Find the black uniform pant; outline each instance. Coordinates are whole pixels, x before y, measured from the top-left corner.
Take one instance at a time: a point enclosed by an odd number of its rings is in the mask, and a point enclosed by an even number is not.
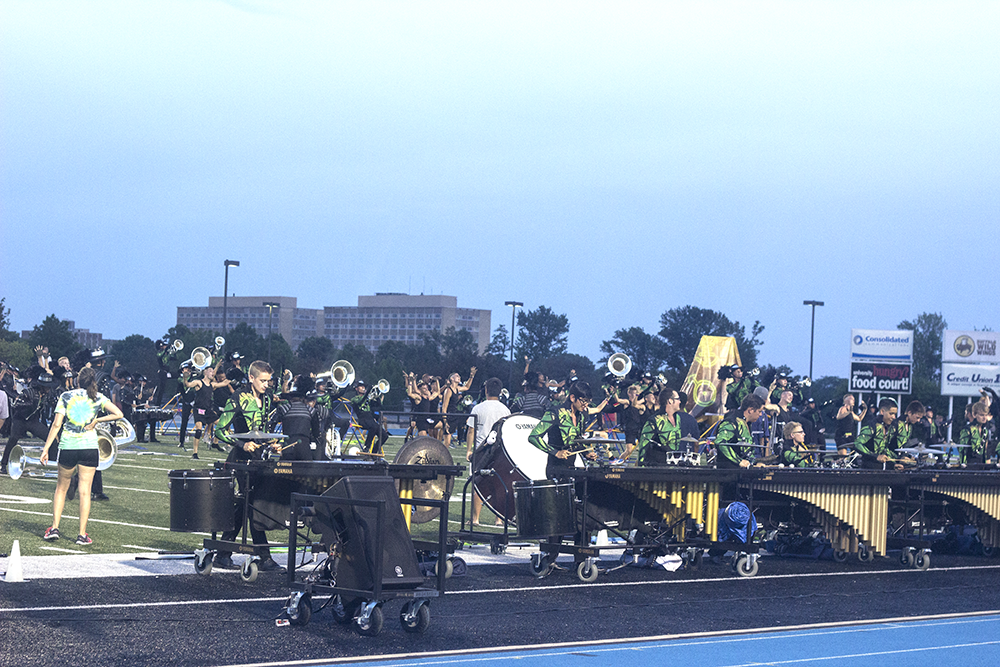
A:
[[[388,439],[389,435],[387,431],[374,416],[362,414],[358,414],[358,423],[367,432],[364,448],[365,451],[371,453],[382,451],[384,443]],[[373,444],[376,436],[379,438],[377,450],[373,449]]]
[[[235,506],[234,528],[223,533],[220,539],[224,541],[235,541],[243,529],[245,516],[244,497],[249,496],[250,502],[250,514],[248,522],[250,536],[254,545],[267,545],[267,539],[266,532],[253,527],[253,487],[256,481],[253,475],[247,476],[237,474],[237,478],[240,494],[236,499]],[[230,451],[227,462],[245,462],[249,459],[242,451],[235,448]],[[267,559],[270,555],[269,549],[264,549],[260,556]],[[228,556],[232,553],[219,550],[219,555]]]
[[[179,431],[179,441],[182,445],[185,441],[188,425],[188,421],[191,415],[193,407],[193,404],[186,403],[182,402],[181,413],[181,417]]]
[[[21,438],[30,433],[36,437],[44,441],[47,437],[50,428],[37,419],[29,421],[13,418],[11,421],[11,429],[9,437],[0,460],[0,467],[6,468],[9,462],[11,452]],[[58,441],[55,441],[50,449],[49,460],[55,460],[58,452]]]

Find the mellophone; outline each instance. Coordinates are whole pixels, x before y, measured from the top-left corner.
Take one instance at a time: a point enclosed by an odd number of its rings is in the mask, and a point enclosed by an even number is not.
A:
[[[957,520],[949,506],[960,506],[966,522],[977,526],[981,540],[987,546],[1000,547],[1000,473],[988,470],[921,469],[898,471],[773,468],[730,469],[658,467],[640,468],[592,467],[576,471],[575,478],[610,484],[627,490],[656,510],[665,521],[676,524],[679,539],[684,540],[686,525],[703,525],[705,538],[714,541],[718,538],[718,509],[736,498],[723,497],[723,489],[738,489],[755,509],[767,512],[774,521],[790,518],[796,507],[805,509],[826,534],[835,549],[853,553],[862,548],[884,556],[894,537],[902,539],[912,536],[908,521],[919,515],[918,537],[924,536],[933,522]]]

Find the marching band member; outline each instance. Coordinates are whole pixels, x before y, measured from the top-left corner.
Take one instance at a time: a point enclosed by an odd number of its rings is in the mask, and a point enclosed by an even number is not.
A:
[[[369,392],[367,385],[364,381],[359,379],[354,384],[356,395],[350,399],[354,409],[359,425],[366,430],[366,436],[364,451],[371,454],[383,452],[383,446],[389,435],[385,428],[380,424],[381,396],[375,391]],[[376,436],[378,440],[378,447],[377,452],[374,448]]]
[[[728,410],[735,410],[739,409],[743,401],[748,395],[752,394],[754,390],[759,384],[753,376],[745,373],[742,367],[738,364],[733,364],[727,368],[725,366],[719,374],[723,377],[728,376],[728,383],[726,387],[728,394],[725,408]]]
[[[856,435],[856,424],[863,421],[867,412],[868,406],[862,402],[860,414],[854,412],[855,398],[851,393],[843,396],[843,402],[836,415],[836,425],[835,441],[839,454],[847,456],[850,445],[854,442]]]
[[[813,465],[809,453],[802,451],[805,447],[805,430],[800,422],[790,421],[783,426],[783,438],[779,460],[782,464],[793,467],[808,467]]]
[[[576,442],[583,434],[591,401],[591,389],[587,382],[576,382],[570,388],[566,407],[549,408],[529,436],[529,443],[547,454],[546,476],[550,479],[560,479],[575,468],[571,452]],[[596,460],[597,456],[594,451],[586,451],[584,457],[591,460]],[[548,440],[543,439],[547,434]]]
[[[718,468],[747,468],[753,465],[761,466],[764,464],[756,463],[756,457],[753,449],[750,445],[752,438],[749,425],[759,419],[764,409],[765,404],[764,399],[755,394],[749,394],[742,400],[739,410],[730,411],[719,425],[715,441],[717,451],[716,464]]]
[[[548,392],[545,375],[533,371],[524,373],[523,391],[516,395],[510,407],[512,413],[519,413],[540,419],[550,407],[551,401]]]
[[[890,398],[883,398],[878,404],[879,412],[877,418],[865,423],[854,442],[854,448],[861,456],[861,467],[875,469],[884,468],[885,463],[894,463],[890,446],[890,436],[893,423],[897,419],[898,407],[895,401]],[[895,464],[895,469],[902,469],[902,465]]]
[[[463,393],[468,392],[471,388],[477,369],[471,366],[469,379],[462,385],[459,373],[450,373],[442,394],[441,411],[443,415],[456,412]],[[467,418],[463,416],[442,416],[442,422],[444,430],[443,444],[447,447],[451,446],[452,431],[459,427]]]
[[[970,463],[984,463],[989,459],[995,457],[997,451],[990,451],[988,423],[990,417],[987,405],[982,402],[977,402],[971,405],[971,420],[961,429],[958,439],[958,444],[970,446],[959,448],[960,463],[964,466]]]
[[[282,426],[282,433],[288,437],[282,444],[281,459],[286,460],[323,460],[325,454],[316,444],[323,441],[320,414],[313,402],[311,406],[308,397],[314,386],[313,379],[300,375],[295,378],[290,391],[281,394],[281,400],[276,409],[271,423],[275,425],[280,422]]]
[[[233,438],[228,430],[231,426],[235,433],[246,433],[252,431],[263,431],[266,427],[271,406],[271,397],[267,390],[272,378],[272,369],[266,362],[258,360],[251,363],[249,370],[249,388],[234,394],[227,403],[215,426],[215,433],[220,441],[231,447],[227,462],[245,462],[260,456],[261,450],[271,446],[262,443]],[[237,501],[235,507],[235,528],[223,533],[221,537],[222,541],[234,541],[242,529],[244,521],[242,501]],[[214,558],[214,566],[224,569],[235,569],[230,552],[218,551]],[[280,571],[285,570],[270,557],[269,550],[264,549],[262,560],[258,567],[260,571]],[[251,515],[249,523],[249,530],[254,545],[267,545],[266,531],[256,529]],[[239,477],[242,494],[252,493],[252,488],[243,488],[243,477]]]
[[[681,437],[681,423],[678,414],[681,407],[679,393],[672,389],[667,388],[659,393],[659,413],[651,415],[642,428],[638,441],[638,466],[654,466],[666,464],[666,452],[679,451],[679,441]]]
[[[511,414],[508,408],[499,399],[503,386],[501,380],[494,377],[486,381],[485,385],[486,399],[472,408],[471,414],[467,419],[469,427],[467,431],[467,460],[473,462],[473,453],[481,448],[491,430],[497,421]],[[472,525],[478,525],[483,501],[477,493],[473,493],[472,504]],[[502,521],[498,518],[495,525],[502,525]]]

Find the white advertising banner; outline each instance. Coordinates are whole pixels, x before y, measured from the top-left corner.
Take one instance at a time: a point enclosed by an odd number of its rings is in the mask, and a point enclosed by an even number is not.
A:
[[[913,330],[880,330],[852,329],[851,348],[851,361],[870,360],[878,360],[904,362],[912,362],[913,338]]]
[[[1000,357],[997,353],[999,334],[995,332],[988,332],[945,330],[943,336],[942,359],[945,362],[972,363],[1000,363]]]
[[[982,388],[989,387],[1000,394],[1000,366],[994,365],[976,365],[949,363],[942,363],[941,390],[942,395],[978,397]]]

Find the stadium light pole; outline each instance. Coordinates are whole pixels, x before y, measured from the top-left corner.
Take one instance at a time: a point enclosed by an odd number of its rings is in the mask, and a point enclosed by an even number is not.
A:
[[[824,306],[824,302],[812,300],[803,300],[803,305],[811,306],[812,316],[810,343],[809,379],[813,380],[813,358],[814,342],[815,320],[815,310],[816,306]]]
[[[224,261],[225,269],[224,292],[223,323],[222,321],[222,335],[225,336],[227,332],[226,326],[227,322],[227,309],[228,287],[228,271],[230,266],[234,266],[238,267],[241,263],[239,261],[226,259]]]
[[[510,358],[510,362],[508,382],[508,391],[513,393],[512,381],[514,362],[514,334],[516,323],[516,312],[517,308],[523,307],[523,303],[516,301],[505,301],[506,306],[512,307],[512,320],[511,335]]]
[[[274,302],[264,302],[263,306],[267,307],[269,312],[269,326],[268,349],[268,363],[270,366],[271,360],[271,350],[273,334],[272,316],[274,308],[280,307],[280,303]]]

